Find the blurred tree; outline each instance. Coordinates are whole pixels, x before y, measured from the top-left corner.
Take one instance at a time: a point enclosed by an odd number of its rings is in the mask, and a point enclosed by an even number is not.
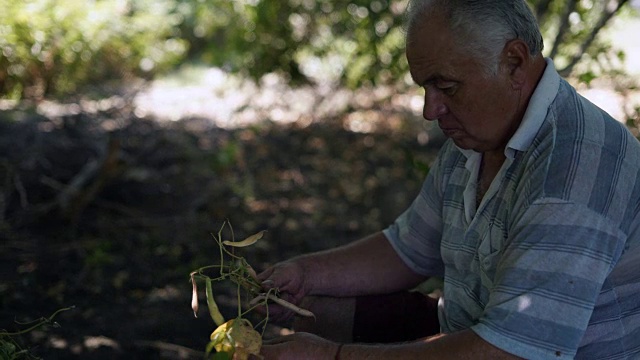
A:
[[[288,76],[292,83],[324,82],[352,87],[380,84],[401,84],[407,82],[407,66],[404,56],[403,15],[409,0],[88,0],[0,0],[0,96],[7,98],[40,98],[46,95],[65,95],[89,84],[101,84],[108,79],[121,79],[131,76],[150,77],[186,60],[198,61],[257,78],[274,71]],[[540,21],[547,42],[546,55],[553,57],[562,76],[575,75],[586,83],[605,73],[617,72],[625,55],[597,36],[614,16],[627,8],[628,0],[528,0]]]
[[[310,80],[330,82],[340,82],[350,87],[373,83],[391,83],[407,69],[404,63],[402,20],[407,0],[291,0],[279,1],[241,0],[226,1],[212,0],[212,12],[229,14],[229,26],[209,26],[206,31],[213,41],[201,52],[202,58],[231,71],[240,71],[257,79],[266,73],[275,71],[287,74],[292,82],[302,82]]]
[[[591,0],[529,0],[542,26],[547,42],[551,47],[547,51],[548,56],[554,59],[562,76],[570,76],[579,62],[583,60],[590,64],[582,69],[582,73],[577,74],[581,80],[588,82],[603,72],[594,69],[610,71],[614,72],[620,68],[610,67],[611,62],[624,61],[624,51],[613,49],[611,44],[601,40],[597,36],[613,17],[621,11],[628,0],[607,0],[603,1]]]
[[[404,80],[407,68],[404,56],[402,20],[408,0],[288,0],[282,1],[240,0],[213,0],[211,11],[228,14],[231,21],[223,26],[210,26],[207,30],[214,40],[203,52],[205,58],[229,70],[243,72],[256,78],[273,70],[287,74],[294,80],[338,81],[350,87],[371,84],[391,83]],[[546,54],[555,60],[562,76],[570,76],[581,61],[588,64],[579,69],[579,78],[587,82],[606,71],[615,71],[620,69],[610,65],[624,59],[624,53],[615,49],[597,36],[613,16],[621,12],[629,0],[528,0],[541,24],[547,44]]]
[[[39,99],[47,95],[65,95],[76,91],[80,85],[102,84],[111,79],[122,79],[132,76],[148,77],[173,65],[182,59],[188,45],[183,39],[174,36],[174,26],[183,21],[169,13],[174,1],[127,0],[89,0],[85,1],[65,0],[0,0],[0,93],[2,97],[15,99],[24,98]]]

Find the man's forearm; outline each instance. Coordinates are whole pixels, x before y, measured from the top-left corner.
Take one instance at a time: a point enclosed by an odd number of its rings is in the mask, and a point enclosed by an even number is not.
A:
[[[341,347],[339,358],[343,360],[371,360],[400,358],[405,359],[437,359],[458,360],[475,359],[473,360],[489,359],[493,360],[506,359],[510,360],[519,358],[500,349],[483,340],[471,330],[464,330],[456,333],[447,335],[441,334],[413,342],[398,344],[346,344]]]
[[[350,244],[334,249],[302,256],[296,259],[305,269],[305,274],[311,285],[310,295],[339,296],[354,296],[368,294],[388,293],[413,287],[425,278],[417,274],[407,267],[395,252],[382,232],[377,232],[367,237]]]

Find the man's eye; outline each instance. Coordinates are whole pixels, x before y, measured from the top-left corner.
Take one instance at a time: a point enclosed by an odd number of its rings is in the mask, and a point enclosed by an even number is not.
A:
[[[452,95],[456,91],[457,87],[458,86],[454,83],[447,82],[447,83],[438,84],[436,85],[437,89],[448,95]]]

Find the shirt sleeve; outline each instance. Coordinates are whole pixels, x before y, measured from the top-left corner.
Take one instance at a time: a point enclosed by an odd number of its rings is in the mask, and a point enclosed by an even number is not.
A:
[[[438,179],[442,168],[442,160],[437,160],[429,172],[419,194],[407,210],[397,218],[393,224],[386,228],[383,232],[396,252],[409,268],[419,274],[427,276],[444,276],[444,267],[440,252],[440,247],[442,228],[442,219],[441,214],[442,198]]]
[[[528,207],[515,223],[496,265],[494,283],[484,314],[472,329],[483,339],[504,350],[525,358],[542,358],[569,359],[575,355],[588,325],[598,296],[605,280],[622,253],[625,245],[626,236],[606,218],[583,205],[574,204],[563,200],[546,198],[538,200]]]

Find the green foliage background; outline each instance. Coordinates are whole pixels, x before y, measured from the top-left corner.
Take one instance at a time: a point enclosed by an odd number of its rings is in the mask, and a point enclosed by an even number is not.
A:
[[[41,98],[47,95],[59,96],[73,93],[89,85],[100,86],[109,81],[125,79],[134,76],[149,77],[158,72],[165,71],[183,59],[189,44],[175,29],[183,21],[172,14],[176,1],[137,0],[133,1],[107,0],[80,1],[72,0],[0,0],[0,82],[0,93],[7,98]]]
[[[89,86],[103,85],[106,81],[141,77],[148,78],[171,69],[182,62],[196,61],[246,75],[256,79],[267,73],[276,72],[287,75],[292,83],[320,81],[343,85],[352,88],[364,85],[405,83],[407,66],[404,58],[402,21],[407,0],[287,0],[277,1],[253,0],[0,0],[0,97],[14,99],[62,96],[85,90]],[[598,40],[597,34],[613,16],[627,10],[627,0],[529,0],[543,28],[547,45],[546,54],[554,58],[565,76],[572,73],[587,82],[603,74],[618,71],[625,54]]]

